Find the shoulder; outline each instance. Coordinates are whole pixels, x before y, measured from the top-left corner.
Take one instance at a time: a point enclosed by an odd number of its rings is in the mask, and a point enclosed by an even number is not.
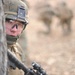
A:
[[[20,43],[17,43],[14,45],[13,46],[17,53],[18,52],[22,53],[23,50],[19,44]]]

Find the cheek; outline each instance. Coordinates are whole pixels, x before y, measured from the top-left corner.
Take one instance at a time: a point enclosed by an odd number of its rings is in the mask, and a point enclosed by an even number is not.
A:
[[[10,31],[10,28],[6,25],[5,24],[6,32],[7,33],[11,32]]]

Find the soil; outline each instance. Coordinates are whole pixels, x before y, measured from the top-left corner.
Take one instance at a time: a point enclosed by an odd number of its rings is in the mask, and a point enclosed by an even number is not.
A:
[[[48,75],[75,75],[75,20],[74,22],[75,18],[75,17],[73,18],[71,26],[72,30],[71,34],[66,36],[63,36],[63,33],[61,25],[59,27],[57,24],[58,21],[56,17],[55,19],[54,17],[53,22],[51,26],[51,33],[48,35],[42,34],[38,34],[39,31],[46,31],[46,27],[44,26],[42,22],[40,22],[36,19],[36,15],[35,15],[36,13],[34,9],[34,6],[37,1],[40,1],[38,0],[32,0],[34,1],[28,0],[29,4],[30,4],[29,13],[29,23],[26,29],[26,33],[28,44],[28,49],[29,57],[31,61],[30,63],[30,65],[32,61],[38,62],[46,71]],[[69,7],[73,10],[74,13],[75,11],[74,12],[75,7],[75,0],[64,0],[68,3]],[[51,4],[54,5],[57,1],[61,1],[59,0],[50,0]],[[38,14],[38,11],[37,12]]]

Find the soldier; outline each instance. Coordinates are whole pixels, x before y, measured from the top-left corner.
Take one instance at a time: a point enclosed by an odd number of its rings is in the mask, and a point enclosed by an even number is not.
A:
[[[39,14],[38,15],[38,20],[42,21],[46,27],[47,29],[48,30],[44,33],[49,34],[50,34],[51,30],[51,26],[52,20],[54,14],[53,9],[49,3],[50,2],[44,1],[42,3],[40,2],[36,4],[36,10],[37,10]]]
[[[60,22],[60,23],[62,26],[64,34],[69,34],[71,31],[71,22],[73,17],[73,13],[72,10],[70,10],[67,6],[65,2],[62,2],[58,4],[56,8],[57,14],[56,12],[56,16],[59,18]]]
[[[5,19],[6,34],[7,43],[8,49],[9,50],[12,52],[15,57],[17,57],[20,61],[24,61],[22,59],[22,55],[23,51],[19,44],[18,45],[17,41],[21,35],[22,32],[23,34],[23,32],[26,27],[28,20],[27,22],[27,18],[28,10],[27,5],[20,0],[7,0],[9,1],[4,4]],[[15,67],[14,63],[10,62],[10,59],[8,62],[8,66],[7,75],[16,75],[14,74],[19,75],[24,75],[22,70],[19,70],[19,69]]]

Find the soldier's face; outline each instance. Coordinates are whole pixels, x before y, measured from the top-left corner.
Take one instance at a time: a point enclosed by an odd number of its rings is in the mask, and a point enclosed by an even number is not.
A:
[[[5,23],[6,30],[6,34],[14,36],[20,35],[24,27],[24,26],[21,22],[13,20],[6,20]]]

